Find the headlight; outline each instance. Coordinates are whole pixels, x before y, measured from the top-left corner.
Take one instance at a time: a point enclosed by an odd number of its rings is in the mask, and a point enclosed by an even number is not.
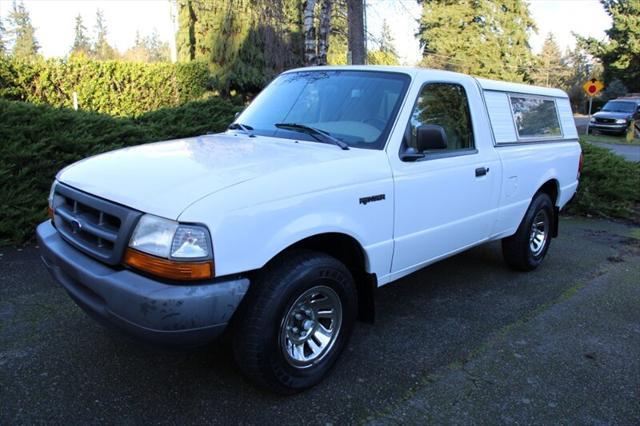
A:
[[[174,235],[178,227],[177,222],[146,214],[140,218],[131,238],[129,246],[137,250],[160,257],[169,258]]]
[[[596,118],[595,117],[591,117],[590,119],[590,123],[591,121],[592,123],[596,121]]]
[[[145,214],[140,219],[130,240],[129,249],[125,255],[125,263],[131,266],[156,275],[171,279],[182,280],[204,279],[213,277],[213,266],[210,236],[208,231],[204,226],[192,225],[184,225],[177,222],[152,215]]]
[[[618,124],[626,124],[627,122],[627,120],[625,119],[616,119],[615,123],[616,122]]]

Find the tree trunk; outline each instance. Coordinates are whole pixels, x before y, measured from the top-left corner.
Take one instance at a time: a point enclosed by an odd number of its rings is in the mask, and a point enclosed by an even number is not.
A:
[[[314,19],[314,12],[316,0],[305,0],[304,5],[304,13],[303,17],[304,27],[304,61],[306,66],[315,65],[317,60],[317,48],[316,31]]]
[[[323,0],[321,7],[320,16],[319,39],[317,65],[327,65],[327,54],[329,47],[329,36],[331,29],[331,17],[333,0]]]
[[[351,64],[357,65],[361,65],[365,64],[365,49],[364,26],[364,9],[363,0],[347,0],[348,6],[348,49],[351,55]]]

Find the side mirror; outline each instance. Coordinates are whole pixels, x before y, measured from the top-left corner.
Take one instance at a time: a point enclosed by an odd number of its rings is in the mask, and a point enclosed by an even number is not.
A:
[[[447,136],[442,126],[436,125],[422,125],[417,128],[417,136],[416,145],[418,152],[422,152],[430,150],[441,150],[447,148]]]

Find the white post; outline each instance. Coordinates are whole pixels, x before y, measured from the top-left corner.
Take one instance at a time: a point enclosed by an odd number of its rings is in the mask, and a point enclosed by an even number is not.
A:
[[[72,94],[73,100],[73,109],[77,111],[78,109],[78,99],[77,92],[74,91]]]
[[[588,120],[586,128],[585,135],[588,135],[589,133],[589,128],[591,120],[592,102],[593,97],[591,95],[589,99],[588,119]]]

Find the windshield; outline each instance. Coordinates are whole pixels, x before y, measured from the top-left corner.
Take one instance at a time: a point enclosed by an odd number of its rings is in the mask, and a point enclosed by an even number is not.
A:
[[[627,112],[632,113],[635,109],[635,105],[633,102],[617,101],[610,101],[605,104],[602,110],[604,111],[619,112]]]
[[[383,147],[410,80],[408,75],[389,72],[336,70],[332,71],[303,71],[283,74],[274,80],[235,121],[251,128],[254,134],[301,140],[317,141],[312,135],[289,128],[285,129],[276,127],[276,124],[286,123],[303,125],[321,130],[353,147],[379,149]]]

